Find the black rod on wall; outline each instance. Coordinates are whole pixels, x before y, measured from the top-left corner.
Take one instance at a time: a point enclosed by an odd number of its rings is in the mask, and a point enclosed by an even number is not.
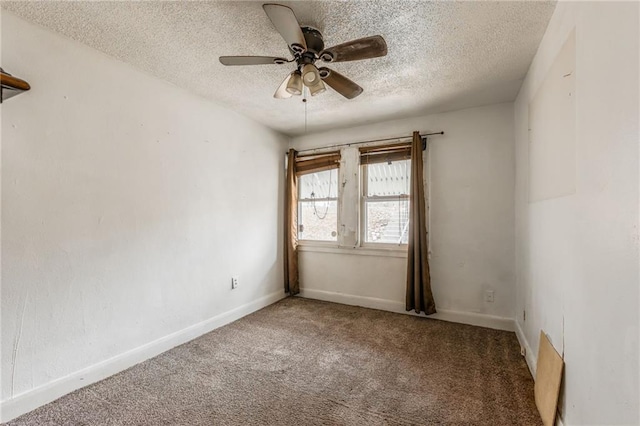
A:
[[[400,137],[388,138],[374,140],[337,144],[315,148],[297,151],[301,153],[331,149],[347,146],[356,146],[366,144],[381,142],[398,140],[399,141],[406,139],[411,139],[411,136],[404,136]],[[444,135],[444,131],[439,132],[427,133],[420,133],[420,137],[426,138],[427,136],[440,135]],[[426,145],[423,140],[423,150]]]

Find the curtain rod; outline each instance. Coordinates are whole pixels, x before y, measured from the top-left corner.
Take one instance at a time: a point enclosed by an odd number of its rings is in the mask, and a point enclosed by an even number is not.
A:
[[[321,150],[330,149],[346,146],[355,146],[372,143],[405,139],[409,139],[413,136],[402,136],[400,137],[387,138],[381,139],[364,141],[338,144],[321,147],[302,150],[297,151],[298,153],[302,153]],[[423,137],[435,135],[444,135],[444,131],[439,132],[427,133],[420,133],[420,136]]]

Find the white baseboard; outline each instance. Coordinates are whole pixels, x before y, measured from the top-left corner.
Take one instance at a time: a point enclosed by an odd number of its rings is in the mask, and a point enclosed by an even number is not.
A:
[[[531,348],[520,325],[517,321],[514,321],[516,334],[521,347],[525,349],[525,359],[529,369],[531,373],[534,378],[536,377],[536,372],[537,356]]]
[[[536,376],[537,354],[532,350],[530,345],[528,341],[525,336],[520,324],[515,320],[515,329],[516,335],[521,347],[525,349],[525,358],[527,365],[534,380]],[[556,417],[556,421],[555,426],[564,426],[564,423],[559,411]]]
[[[410,315],[418,315],[411,311],[406,311],[404,303],[397,301],[332,292],[323,290],[305,289],[301,289],[299,296],[305,298],[314,299],[381,310]],[[438,313],[429,316],[429,318],[490,328],[509,331],[514,331],[514,320],[510,318],[496,316],[484,314],[438,309]]]
[[[243,305],[181,330],[131,350],[23,393],[4,401],[0,405],[0,422],[6,422],[55,400],[73,391],[99,381],[180,345],[274,303],[286,297],[284,291],[278,291]]]

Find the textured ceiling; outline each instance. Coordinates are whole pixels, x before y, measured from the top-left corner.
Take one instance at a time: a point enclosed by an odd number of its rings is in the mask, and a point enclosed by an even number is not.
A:
[[[327,46],[378,33],[386,39],[389,53],[387,57],[356,62],[330,64],[332,68],[352,79],[364,88],[364,94],[353,100],[348,100],[331,90],[310,99],[307,105],[308,132],[332,128],[514,100],[555,6],[555,2],[459,2],[395,1],[304,1],[300,2],[280,2],[293,8],[301,24],[314,26],[322,32]],[[223,67],[218,60],[219,55],[260,55],[289,57],[287,47],[261,8],[262,2],[244,1],[185,2],[2,2],[3,8],[130,64],[146,72],[216,101],[286,134],[295,135],[305,132],[304,105],[298,96],[283,100],[273,99],[274,91],[293,68],[292,64],[243,67]]]

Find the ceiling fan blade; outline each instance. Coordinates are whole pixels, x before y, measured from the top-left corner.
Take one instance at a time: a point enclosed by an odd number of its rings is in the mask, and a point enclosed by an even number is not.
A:
[[[307,48],[305,39],[300,27],[300,25],[292,9],[286,6],[275,4],[264,4],[263,9],[273,24],[276,29],[281,35],[293,51],[297,53],[302,53]]]
[[[274,94],[274,98],[279,99],[284,99],[289,98],[293,95],[286,91],[287,85],[288,83],[292,75],[293,74],[289,74],[284,80],[278,88]]]
[[[320,54],[320,58],[328,62],[342,62],[351,61],[374,58],[387,55],[387,46],[383,36],[376,35],[355,40],[331,47],[324,50]]]
[[[283,58],[276,57],[256,56],[220,56],[219,59],[222,64],[228,66],[251,65],[278,64],[283,64],[289,62],[287,59]]]
[[[362,93],[363,89],[356,83],[335,71],[325,67],[319,69],[322,80],[339,93],[348,99],[353,99]]]

